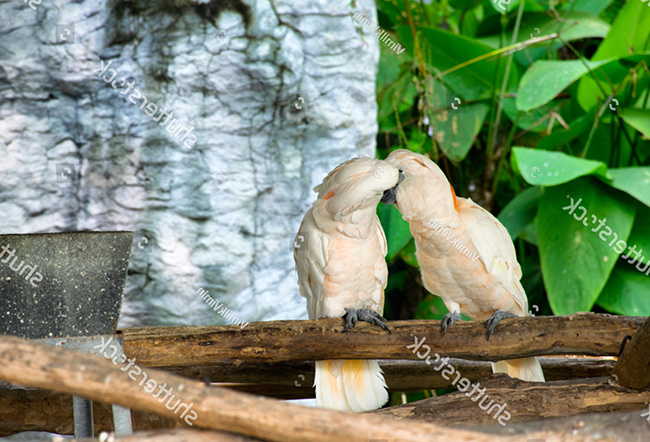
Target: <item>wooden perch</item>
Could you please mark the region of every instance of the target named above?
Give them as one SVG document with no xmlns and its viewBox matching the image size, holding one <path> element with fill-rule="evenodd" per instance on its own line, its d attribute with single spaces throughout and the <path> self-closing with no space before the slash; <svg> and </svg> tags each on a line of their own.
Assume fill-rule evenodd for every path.
<svg viewBox="0 0 650 442">
<path fill-rule="evenodd" d="M 647 387 L 650 383 L 650 316 L 626 345 L 616 365 L 612 376 L 621 385 L 633 388 L 640 389 Z"/>
<path fill-rule="evenodd" d="M 472 391 L 470 387 L 465 393 L 458 391 L 454 393 L 375 411 L 370 413 L 393 418 L 422 421 L 444 425 L 464 426 L 471 425 L 487 425 L 496 423 L 493 418 L 497 410 L 488 415 L 490 401 L 494 400 L 492 406 L 506 404 L 506 409 L 512 416 L 507 423 L 534 421 L 543 418 L 567 416 L 590 413 L 618 412 L 647 409 L 646 403 L 650 400 L 650 390 L 640 391 L 610 384 L 610 378 L 599 378 L 539 383 L 531 383 L 511 378 L 504 374 L 499 374 L 480 382 L 479 389 L 471 398 L 466 395 Z M 482 410 L 472 398 L 479 399 L 479 393 L 485 386 L 487 398 L 482 406 L 488 410 Z"/>
<path fill-rule="evenodd" d="M 155 381 L 176 393 L 184 404 L 191 404 L 198 415 L 193 423 L 197 427 L 225 431 L 276 442 L 368 442 L 369 438 L 390 442 L 420 442 L 424 440 L 435 442 L 457 441 L 462 442 L 525 442 L 528 436 L 509 437 L 478 434 L 464 430 L 450 429 L 427 423 L 411 422 L 399 422 L 368 414 L 356 414 L 304 407 L 215 387 L 207 387 L 201 383 L 153 369 L 146 369 L 149 381 Z M 0 336 L 0 379 L 11 383 L 77 395 L 96 401 L 116 404 L 173 418 L 179 417 L 162 402 L 143 390 L 137 376 L 135 381 L 108 360 L 96 356 L 75 352 L 9 336 Z M 558 436 L 555 440 L 588 442 L 595 441 L 593 437 Z"/>
<path fill-rule="evenodd" d="M 343 319 L 327 319 L 307 321 L 276 321 L 252 323 L 242 330 L 237 326 L 209 327 L 176 327 L 134 328 L 122 330 L 125 352 L 130 358 L 135 356 L 139 364 L 152 367 L 207 366 L 220 363 L 236 364 L 264 362 L 309 361 L 332 359 L 419 359 L 407 346 L 414 344 L 414 337 L 421 339 L 426 337 L 425 345 L 430 346 L 432 355 L 437 352 L 442 356 L 475 360 L 492 361 L 541 355 L 575 355 L 618 356 L 621 341 L 627 335 L 633 335 L 646 318 L 626 317 L 588 313 L 554 317 L 509 318 L 501 321 L 490 341 L 486 341 L 486 330 L 481 322 L 465 321 L 456 323 L 442 336 L 441 321 L 424 320 L 396 321 L 388 324 L 393 333 L 389 334 L 376 326 L 361 322 L 350 332 L 342 335 Z"/>
<path fill-rule="evenodd" d="M 22 431 L 44 431 L 62 434 L 73 434 L 72 396 L 43 390 L 12 389 L 0 391 L 0 438 Z M 230 384 L 228 388 L 249 393 L 287 399 L 311 398 L 315 396 L 313 385 L 314 364 L 293 362 L 278 364 L 243 364 L 238 367 L 221 367 L 214 374 L 229 382 L 250 382 Z M 446 388 L 454 388 L 450 380 L 446 380 L 423 361 L 405 361 L 379 360 L 390 391 L 401 391 Z M 547 381 L 609 376 L 614 366 L 614 361 L 600 358 L 584 357 L 540 357 Z M 473 382 L 489 377 L 492 373 L 490 363 L 457 359 L 451 359 L 450 364 L 455 367 L 467 378 Z M 170 419 L 143 412 L 132 412 L 134 431 L 174 428 L 175 422 Z M 113 430 L 111 407 L 103 403 L 96 403 L 93 408 L 96 432 Z M 189 373 L 199 379 L 203 378 L 195 373 Z"/>
<path fill-rule="evenodd" d="M 202 430 L 180 429 L 163 431 L 152 431 L 138 432 L 128 436 L 115 437 L 115 441 L 124 442 L 258 442 L 263 441 L 260 439 L 237 435 L 231 433 Z M 97 439 L 85 438 L 83 439 L 74 439 L 73 442 L 97 442 Z"/>
</svg>

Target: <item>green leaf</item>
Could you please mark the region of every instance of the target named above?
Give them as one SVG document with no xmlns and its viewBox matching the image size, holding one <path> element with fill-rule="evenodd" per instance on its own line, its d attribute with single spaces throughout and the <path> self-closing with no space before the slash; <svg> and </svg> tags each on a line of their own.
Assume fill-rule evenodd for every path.
<svg viewBox="0 0 650 442">
<path fill-rule="evenodd" d="M 553 186 L 567 182 L 584 175 L 597 175 L 607 179 L 607 168 L 605 164 L 599 161 L 588 160 L 575 157 L 559 152 L 553 152 L 536 149 L 532 149 L 521 147 L 514 147 L 513 152 L 518 169 L 524 179 L 530 184 L 534 185 Z"/>
<path fill-rule="evenodd" d="M 541 196 L 541 187 L 537 186 L 526 189 L 516 196 L 506 206 L 499 214 L 498 219 L 506 228 L 513 240 L 517 238 L 527 225 L 534 221 L 536 214 L 540 196 Z"/>
<path fill-rule="evenodd" d="M 613 0 L 576 0 L 572 2 L 565 2 L 562 6 L 562 10 L 568 10 L 572 9 L 575 11 L 582 11 L 591 13 L 595 15 L 600 15 L 611 4 Z"/>
<path fill-rule="evenodd" d="M 579 60 L 560 61 L 550 60 L 541 60 L 534 63 L 532 67 L 528 69 L 521 79 L 516 101 L 517 108 L 522 111 L 529 111 L 545 104 L 554 99 L 557 95 L 574 82 L 586 74 L 588 70 L 585 64 L 592 70 L 610 61 L 611 60 L 605 60 L 597 62 L 583 62 Z"/>
<path fill-rule="evenodd" d="M 388 245 L 388 252 L 386 258 L 389 262 L 393 260 L 407 243 L 413 238 L 410 232 L 409 224 L 402 218 L 402 216 L 394 205 L 388 205 L 380 204 L 378 207 L 378 214 L 386 236 Z"/>
<path fill-rule="evenodd" d="M 489 109 L 487 105 L 480 103 L 476 103 L 459 107 L 461 112 L 452 109 L 436 114 L 435 119 L 435 132 L 434 136 L 440 147 L 447 157 L 454 161 L 460 161 L 464 159 L 471 148 L 475 139 L 482 127 Z"/>
<path fill-rule="evenodd" d="M 650 217 L 650 208 L 637 203 L 637 213 L 636 220 L 628 241 L 630 245 L 626 251 L 619 259 L 606 285 L 597 302 L 602 307 L 613 313 L 636 316 L 650 316 L 650 268 L 647 264 L 650 259 L 650 225 L 647 221 Z"/>
<path fill-rule="evenodd" d="M 650 167 L 635 167 L 631 168 L 610 169 L 607 173 L 608 177 L 612 180 L 612 186 L 629 194 L 648 206 L 650 206 Z"/>
<path fill-rule="evenodd" d="M 494 52 L 492 48 L 473 39 L 432 28 L 420 27 L 419 31 L 423 57 L 428 68 L 435 72 L 441 73 L 458 66 L 463 63 Z M 491 95 L 496 77 L 499 85 L 501 85 L 506 62 L 501 62 L 498 77 L 496 72 L 499 67 L 495 57 L 489 57 L 481 61 L 472 63 L 464 67 L 445 74 L 443 80 L 454 92 L 459 95 L 463 102 Z M 404 47 L 412 54 L 413 48 L 413 40 L 410 27 L 406 26 L 397 27 L 397 32 Z M 518 83 L 522 69 L 514 62 L 511 68 L 507 90 L 514 89 Z"/>
<path fill-rule="evenodd" d="M 563 12 L 561 23 L 554 17 L 550 17 L 547 12 L 534 13 L 525 13 L 522 18 L 521 26 L 517 38 L 517 43 L 534 38 L 538 38 L 561 32 L 562 39 L 566 41 L 570 41 L 588 38 L 604 38 L 608 33 L 611 25 L 596 16 L 586 12 Z M 481 38 L 480 41 L 494 48 L 499 48 L 501 37 L 499 33 L 490 36 Z M 513 28 L 514 28 L 514 21 L 511 21 L 507 34 L 507 41 L 510 42 Z M 561 44 L 560 42 L 556 40 L 557 44 Z M 549 44 L 547 41 L 542 44 Z"/>
<path fill-rule="evenodd" d="M 619 109 L 618 113 L 622 117 L 625 122 L 635 129 L 643 134 L 645 138 L 650 138 L 650 110 L 634 109 Z"/>
<path fill-rule="evenodd" d="M 416 249 L 414 240 L 412 240 L 400 251 L 400 257 L 404 262 L 413 267 L 419 268 L 419 264 L 415 253 Z"/>
<path fill-rule="evenodd" d="M 616 18 L 609 33 L 603 42 L 599 45 L 598 49 L 592 58 L 593 61 L 622 57 L 647 50 L 648 29 L 650 29 L 650 8 L 645 4 L 640 1 L 627 1 Z"/>
<path fill-rule="evenodd" d="M 606 285 L 597 301 L 597 304 L 610 312 L 623 315 L 634 316 L 650 316 L 650 278 L 646 273 L 642 273 L 636 269 L 637 262 L 632 265 L 626 262 L 619 261 L 613 271 Z M 643 269 L 645 264 L 639 267 Z"/>
<path fill-rule="evenodd" d="M 588 111 L 603 103 L 605 99 L 601 87 L 607 96 L 613 93 L 620 84 L 630 73 L 630 68 L 635 66 L 641 62 L 650 63 L 650 54 L 640 54 L 612 60 L 594 70 L 594 74 L 599 81 L 600 87 L 590 75 L 584 76 L 580 81 L 578 89 L 578 101 L 581 107 L 586 111 Z M 610 108 L 617 108 L 619 100 L 625 100 L 625 90 L 617 90 L 616 99 L 612 101 Z M 609 113 L 604 115 L 608 117 Z"/>
<path fill-rule="evenodd" d="M 635 209 L 634 204 L 628 202 L 622 193 L 591 177 L 582 177 L 571 182 L 558 186 L 545 188 L 540 200 L 538 211 L 538 230 L 539 248 L 542 271 L 549 302 L 555 315 L 566 315 L 581 311 L 590 311 L 604 287 L 615 264 L 621 245 L 629 236 L 634 221 Z M 602 222 L 606 223 L 598 228 Z"/>
</svg>

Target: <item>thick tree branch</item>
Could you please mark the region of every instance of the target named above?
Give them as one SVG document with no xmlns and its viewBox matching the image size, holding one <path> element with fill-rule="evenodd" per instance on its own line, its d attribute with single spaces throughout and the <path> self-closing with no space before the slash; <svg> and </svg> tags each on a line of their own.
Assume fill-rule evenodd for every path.
<svg viewBox="0 0 650 442">
<path fill-rule="evenodd" d="M 495 423 L 493 417 L 496 413 L 496 409 L 489 415 L 488 410 L 496 405 L 507 404 L 505 409 L 513 416 L 506 423 L 534 421 L 544 418 L 569 416 L 581 414 L 630 411 L 648 409 L 646 404 L 650 399 L 650 390 L 640 391 L 619 386 L 612 385 L 609 378 L 599 378 L 539 383 L 532 383 L 510 378 L 504 374 L 499 374 L 480 382 L 479 388 L 470 397 L 471 387 L 465 392 L 458 392 L 375 411 L 371 413 L 399 419 L 411 419 L 444 425 L 463 426 L 489 425 Z M 478 395 L 485 388 L 485 396 Z M 481 403 L 486 395 L 488 398 Z M 481 409 L 478 404 L 487 409 Z"/>
<path fill-rule="evenodd" d="M 311 321 L 276 321 L 252 323 L 243 330 L 236 326 L 210 327 L 178 327 L 136 328 L 122 330 L 125 351 L 128 357 L 136 357 L 139 364 L 153 367 L 208 366 L 220 363 L 235 364 L 265 362 L 308 361 L 331 359 L 419 359 L 417 355 L 405 347 L 413 345 L 416 336 L 419 340 L 426 337 L 425 345 L 431 348 L 431 354 L 474 360 L 493 361 L 539 355 L 576 355 L 617 356 L 621 342 L 626 335 L 633 335 L 646 318 L 616 316 L 590 313 L 556 317 L 510 318 L 501 321 L 490 341 L 486 341 L 485 329 L 482 323 L 466 321 L 454 324 L 444 337 L 441 332 L 440 321 L 418 320 L 390 322 L 389 326 L 393 333 L 389 334 L 378 327 L 361 322 L 350 332 L 342 335 L 343 321 L 339 319 L 326 319 Z M 418 352 L 426 353 L 426 347 Z"/>
</svg>

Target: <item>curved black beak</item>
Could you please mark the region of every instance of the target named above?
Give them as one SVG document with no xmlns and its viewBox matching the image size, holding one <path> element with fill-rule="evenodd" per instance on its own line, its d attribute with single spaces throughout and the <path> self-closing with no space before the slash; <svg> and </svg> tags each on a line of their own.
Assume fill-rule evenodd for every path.
<svg viewBox="0 0 650 442">
<path fill-rule="evenodd" d="M 403 172 L 399 169 L 398 183 L 393 187 L 385 191 L 381 200 L 382 203 L 390 205 L 396 203 L 396 197 L 395 192 L 398 186 L 405 178 Z"/>
</svg>

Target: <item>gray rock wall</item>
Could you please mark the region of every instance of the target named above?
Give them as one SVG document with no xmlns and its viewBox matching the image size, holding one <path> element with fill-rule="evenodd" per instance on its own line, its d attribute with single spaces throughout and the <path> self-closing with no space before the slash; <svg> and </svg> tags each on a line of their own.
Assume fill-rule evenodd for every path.
<svg viewBox="0 0 650 442">
<path fill-rule="evenodd" d="M 362 10 L 375 22 L 373 1 L 358 1 L 353 11 L 350 1 L 187 0 L 147 1 L 70 1 L 0 1 L 0 223 L 1 233 L 29 233 L 87 230 L 134 230 L 136 235 L 119 326 L 200 325 L 229 323 L 196 294 L 201 287 L 244 322 L 277 319 L 307 318 L 304 301 L 298 292 L 291 248 L 300 220 L 316 195 L 311 190 L 336 164 L 355 156 L 373 156 L 376 132 L 375 76 L 378 57 L 377 39 L 368 38 L 365 51 L 350 13 Z"/>
</svg>

